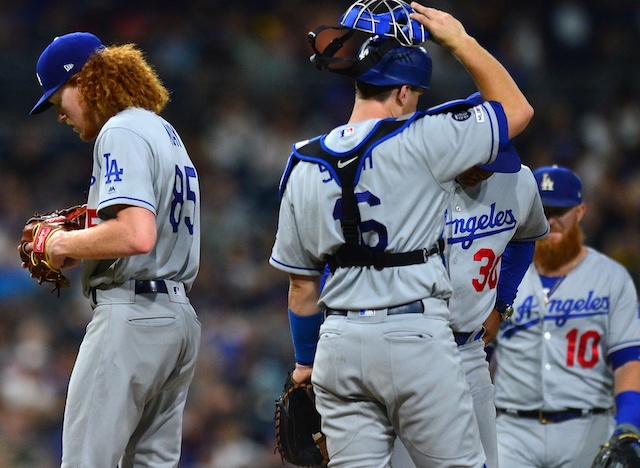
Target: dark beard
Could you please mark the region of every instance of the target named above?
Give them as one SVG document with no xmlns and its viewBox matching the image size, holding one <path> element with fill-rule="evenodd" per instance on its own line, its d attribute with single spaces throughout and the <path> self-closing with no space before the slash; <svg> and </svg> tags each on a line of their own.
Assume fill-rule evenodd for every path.
<svg viewBox="0 0 640 468">
<path fill-rule="evenodd" d="M 577 221 L 566 234 L 557 242 L 552 242 L 547 239 L 537 241 L 534 254 L 534 263 L 547 271 L 554 271 L 569 263 L 579 255 L 584 242 L 584 234 Z"/>
</svg>

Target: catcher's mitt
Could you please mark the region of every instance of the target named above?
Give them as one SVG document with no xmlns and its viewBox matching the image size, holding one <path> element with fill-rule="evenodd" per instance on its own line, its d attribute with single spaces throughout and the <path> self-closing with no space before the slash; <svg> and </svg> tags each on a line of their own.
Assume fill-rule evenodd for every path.
<svg viewBox="0 0 640 468">
<path fill-rule="evenodd" d="M 593 462 L 590 468 L 631 468 L 640 467 L 640 436 L 637 431 L 637 428 L 630 426 L 622 425 L 622 431 L 613 435 L 608 442 L 601 446 L 600 450 Z"/>
<path fill-rule="evenodd" d="M 52 267 L 45 248 L 47 241 L 53 233 L 59 230 L 76 230 L 85 228 L 86 212 L 86 205 L 82 204 L 63 209 L 55 210 L 44 214 L 34 213 L 34 216 L 27 220 L 22 233 L 20 252 L 21 259 L 38 283 L 49 282 L 54 284 L 53 292 L 57 290 L 59 295 L 60 288 L 66 288 L 70 286 L 69 280 L 62 274 L 61 270 Z M 30 253 L 25 251 L 25 245 L 33 241 L 33 249 Z"/>
<path fill-rule="evenodd" d="M 320 425 L 321 421 L 320 416 L 315 407 L 315 396 L 312 384 L 308 383 L 295 383 L 289 374 L 285 382 L 283 394 L 276 403 L 275 422 L 277 448 L 283 459 L 297 466 L 308 467 L 325 466 L 328 462 L 325 439 L 321 432 Z"/>
</svg>

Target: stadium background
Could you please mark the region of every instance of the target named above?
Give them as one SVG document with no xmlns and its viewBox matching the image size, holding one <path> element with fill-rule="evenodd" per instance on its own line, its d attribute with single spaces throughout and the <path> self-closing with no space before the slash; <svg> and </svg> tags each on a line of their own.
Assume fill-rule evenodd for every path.
<svg viewBox="0 0 640 468">
<path fill-rule="evenodd" d="M 90 171 L 91 147 L 62 125 L 56 125 L 53 112 L 30 118 L 28 112 L 41 93 L 34 76 L 36 57 L 54 36 L 74 31 L 91 31 L 108 44 L 135 42 L 146 52 L 173 96 L 164 114 L 182 135 L 199 170 L 202 190 L 202 269 L 191 296 L 203 326 L 202 350 L 185 414 L 183 468 L 283 467 L 274 450 L 273 409 L 284 379 L 293 362 L 286 312 L 287 278 L 267 264 L 276 224 L 278 180 L 293 142 L 327 131 L 347 118 L 352 104 L 352 82 L 313 69 L 305 33 L 321 24 L 334 24 L 348 1 L 248 0 L 227 3 L 215 0 L 155 1 L 129 0 L 0 0 L 0 297 L 0 468 L 49 468 L 59 463 L 61 419 L 68 377 L 91 310 L 79 291 L 77 274 L 70 276 L 76 284 L 58 298 L 45 286 L 37 286 L 21 268 L 15 248 L 25 219 L 34 211 L 44 211 L 81 202 Z M 627 265 L 638 285 L 640 272 L 640 7 L 636 1 L 610 0 L 573 1 L 460 0 L 430 2 L 461 19 L 468 31 L 507 66 L 537 111 L 531 126 L 515 141 L 524 163 L 532 167 L 555 163 L 568 166 L 582 174 L 588 211 L 584 224 L 588 243 Z M 426 107 L 476 91 L 460 64 L 432 44 L 428 48 L 435 62 L 432 89 L 421 99 Z"/>
</svg>

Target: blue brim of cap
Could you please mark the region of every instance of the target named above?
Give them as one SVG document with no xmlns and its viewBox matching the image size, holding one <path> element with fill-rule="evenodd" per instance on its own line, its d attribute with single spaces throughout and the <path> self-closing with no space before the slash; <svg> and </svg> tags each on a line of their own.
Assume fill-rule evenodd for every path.
<svg viewBox="0 0 640 468">
<path fill-rule="evenodd" d="M 557 208 L 571 208 L 581 204 L 576 202 L 575 198 L 571 199 L 566 199 L 550 198 L 541 196 L 541 200 L 544 207 Z"/>
<path fill-rule="evenodd" d="M 508 148 L 499 151 L 497 156 L 493 163 L 482 165 L 476 166 L 492 172 L 507 173 L 516 173 L 520 171 L 521 167 L 521 160 L 513 145 L 509 144 Z"/>
<path fill-rule="evenodd" d="M 45 111 L 52 106 L 52 103 L 47 100 L 65 83 L 64 82 L 56 87 L 49 90 L 45 93 L 43 95 L 29 113 L 29 115 L 35 115 Z"/>
</svg>

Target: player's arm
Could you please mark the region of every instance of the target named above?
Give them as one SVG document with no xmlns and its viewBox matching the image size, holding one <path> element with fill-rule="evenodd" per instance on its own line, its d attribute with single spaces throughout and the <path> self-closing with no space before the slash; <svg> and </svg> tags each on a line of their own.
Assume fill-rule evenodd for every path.
<svg viewBox="0 0 640 468">
<path fill-rule="evenodd" d="M 535 248 L 535 241 L 529 241 L 519 242 L 517 241 L 512 241 L 508 243 L 502 256 L 501 265 L 497 288 L 497 298 L 496 303 L 500 302 L 503 304 L 512 304 L 516 296 L 518 288 L 528 268 L 532 261 Z M 486 330 L 484 338 L 485 345 L 488 344 L 496 338 L 500 324 L 502 320 L 501 314 L 494 308 L 489 316 L 483 324 Z"/>
<path fill-rule="evenodd" d="M 320 293 L 320 277 L 290 274 L 290 281 L 288 299 L 288 313 L 296 364 L 292 377 L 297 382 L 310 382 L 311 373 L 314 360 L 320 326 L 323 320 L 323 313 L 319 312 L 317 305 Z"/>
<path fill-rule="evenodd" d="M 430 33 L 434 42 L 448 50 L 461 62 L 473 79 L 484 100 L 499 102 L 502 106 L 508 121 L 508 131 L 509 139 L 513 138 L 524 130 L 533 116 L 534 110 L 513 79 L 503 65 L 467 33 L 463 25 L 456 19 L 448 13 L 432 8 L 426 7 L 416 2 L 412 2 L 411 6 L 416 11 L 409 16 L 423 25 Z"/>
<path fill-rule="evenodd" d="M 630 426 L 634 427 L 636 431 L 640 431 L 640 346 L 635 346 L 612 353 L 610 357 L 614 371 L 614 393 L 617 411 L 616 416 L 616 431 L 624 427 Z"/>
<path fill-rule="evenodd" d="M 157 234 L 156 222 L 154 213 L 144 208 L 133 206 L 120 205 L 113 207 L 115 217 L 90 228 L 76 231 L 59 231 L 50 237 L 46 245 L 47 252 L 55 267 L 62 266 L 66 258 L 77 259 L 105 259 L 126 257 L 150 252 L 155 245 Z M 28 252 L 34 247 L 30 243 L 27 247 Z"/>
</svg>

